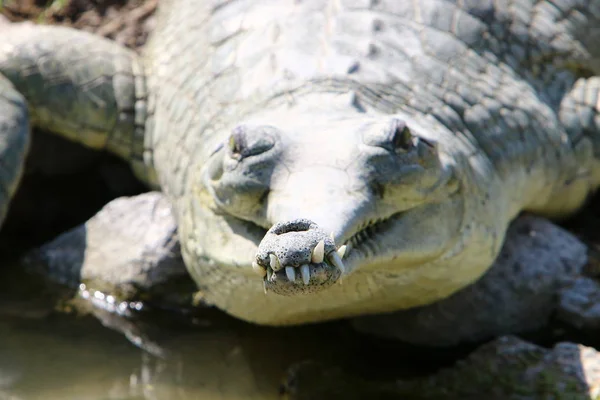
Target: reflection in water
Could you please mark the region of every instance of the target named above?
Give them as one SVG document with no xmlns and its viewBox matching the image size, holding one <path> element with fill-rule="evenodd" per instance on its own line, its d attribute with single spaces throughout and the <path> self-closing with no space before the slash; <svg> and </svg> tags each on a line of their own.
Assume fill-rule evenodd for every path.
<svg viewBox="0 0 600 400">
<path fill-rule="evenodd" d="M 241 324 L 236 327 L 201 328 L 191 332 L 176 334 L 170 332 L 168 340 L 161 344 L 169 350 L 169 356 L 163 359 L 152 356 L 134 346 L 120 334 L 104 328 L 90 317 L 77 320 L 67 317 L 54 317 L 47 321 L 0 320 L 0 398 L 31 399 L 257 399 L 277 398 L 279 387 L 286 369 L 294 362 L 307 358 L 328 358 L 341 356 L 324 341 L 320 344 L 310 329 L 281 330 L 263 329 Z M 325 328 L 319 333 L 327 334 Z"/>
<path fill-rule="evenodd" d="M 345 324 L 329 324 L 316 326 L 278 329 L 253 326 L 222 315 L 195 328 L 174 327 L 161 329 L 158 342 L 168 355 L 162 358 L 151 355 L 135 346 L 120 333 L 104 327 L 93 317 L 55 314 L 45 319 L 27 319 L 0 318 L 0 400 L 42 399 L 46 400 L 59 399 L 268 399 L 277 398 L 286 372 L 291 365 L 308 359 L 348 366 L 356 366 L 370 374 L 383 368 L 395 375 L 396 371 L 375 361 L 379 354 L 357 339 Z"/>
</svg>

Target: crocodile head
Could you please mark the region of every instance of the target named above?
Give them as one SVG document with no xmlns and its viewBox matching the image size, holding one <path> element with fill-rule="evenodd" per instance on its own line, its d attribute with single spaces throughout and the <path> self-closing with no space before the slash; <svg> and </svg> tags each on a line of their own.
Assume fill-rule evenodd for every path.
<svg viewBox="0 0 600 400">
<path fill-rule="evenodd" d="M 252 269 L 262 278 L 266 291 L 286 295 L 309 295 L 327 290 L 332 284 L 358 272 L 364 273 L 413 269 L 438 257 L 457 239 L 463 205 L 453 167 L 445 161 L 434 132 L 406 115 L 371 115 L 360 110 L 329 107 L 326 111 L 308 102 L 284 109 L 266 110 L 246 119 L 233 128 L 224 144 L 212 156 L 204 168 L 204 184 L 218 213 L 228 220 L 228 226 L 245 226 L 243 235 L 223 241 L 210 257 L 236 259 L 222 264 L 245 265 L 248 271 Z M 249 241 L 254 243 L 252 257 L 245 250 Z"/>
</svg>

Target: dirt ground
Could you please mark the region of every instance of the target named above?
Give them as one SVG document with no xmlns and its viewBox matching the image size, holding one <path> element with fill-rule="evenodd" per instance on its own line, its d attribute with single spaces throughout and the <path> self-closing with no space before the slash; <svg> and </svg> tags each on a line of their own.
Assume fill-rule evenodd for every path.
<svg viewBox="0 0 600 400">
<path fill-rule="evenodd" d="M 4 0 L 4 7 L 0 1 L 0 13 L 13 22 L 27 20 L 41 23 L 68 26 L 92 32 L 112 39 L 131 48 L 138 48 L 145 43 L 148 33 L 153 27 L 153 16 L 157 6 L 158 0 Z"/>
</svg>

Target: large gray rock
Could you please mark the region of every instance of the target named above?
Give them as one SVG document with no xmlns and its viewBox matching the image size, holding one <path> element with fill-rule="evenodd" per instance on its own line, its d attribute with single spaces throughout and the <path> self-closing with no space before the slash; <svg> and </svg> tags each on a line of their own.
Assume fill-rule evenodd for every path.
<svg viewBox="0 0 600 400">
<path fill-rule="evenodd" d="M 83 283 L 87 291 L 99 291 L 126 298 L 139 296 L 143 293 L 150 294 L 165 293 L 170 284 L 181 279 L 185 281 L 188 275 L 181 257 L 176 225 L 169 203 L 161 193 L 151 192 L 133 197 L 125 197 L 114 200 L 108 204 L 86 223 L 71 230 L 26 255 L 23 260 L 27 268 L 44 276 L 53 281 L 75 288 Z"/>
<path fill-rule="evenodd" d="M 290 400 L 343 398 L 348 399 L 376 398 L 381 399 L 488 399 L 502 400 L 551 399 L 588 400 L 600 397 L 600 354 L 592 348 L 568 342 L 560 342 L 550 350 L 510 336 L 506 336 L 482 346 L 462 361 L 429 377 L 410 380 L 379 381 L 363 379 L 348 373 L 344 369 L 306 361 L 289 369 L 283 390 Z"/>
</svg>

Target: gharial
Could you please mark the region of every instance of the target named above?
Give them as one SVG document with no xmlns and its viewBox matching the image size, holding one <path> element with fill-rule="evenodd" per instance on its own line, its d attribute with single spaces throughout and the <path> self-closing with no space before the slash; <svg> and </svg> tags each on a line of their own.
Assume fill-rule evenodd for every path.
<svg viewBox="0 0 600 400">
<path fill-rule="evenodd" d="M 185 264 L 208 301 L 236 317 L 261 324 L 288 325 L 405 309 L 439 301 L 480 278 L 498 256 L 509 222 L 523 209 L 553 218 L 575 212 L 600 184 L 600 0 L 449 1 L 345 0 L 239 0 L 235 1 L 165 0 L 160 3 L 156 28 L 140 56 L 110 41 L 68 28 L 15 24 L 3 28 L 0 49 L 0 207 L 3 217 L 21 176 L 31 126 L 41 126 L 89 147 L 108 150 L 129 161 L 138 177 L 168 195 L 175 209 Z"/>
</svg>

